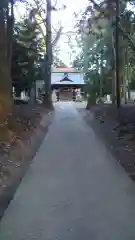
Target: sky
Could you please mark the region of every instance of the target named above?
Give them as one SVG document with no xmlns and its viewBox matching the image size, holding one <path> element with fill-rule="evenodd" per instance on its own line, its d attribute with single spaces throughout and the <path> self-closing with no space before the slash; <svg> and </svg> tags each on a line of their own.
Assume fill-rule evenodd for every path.
<svg viewBox="0 0 135 240">
<path fill-rule="evenodd" d="M 57 0 L 57 8 L 61 8 L 62 5 L 66 5 L 66 9 L 65 10 L 57 11 L 52 11 L 52 24 L 54 28 L 58 26 L 60 23 L 63 27 L 63 32 L 67 32 L 70 31 L 74 32 L 76 30 L 74 29 L 75 21 L 74 12 L 77 13 L 84 10 L 87 5 L 88 1 L 89 0 Z M 68 42 L 68 37 L 65 35 L 61 35 L 61 36 L 57 44 L 57 48 L 59 48 L 59 56 L 62 61 L 69 66 L 70 66 L 70 62 L 75 58 L 75 54 L 72 54 L 72 51 L 67 42 Z M 19 16 L 23 15 L 25 10 L 22 3 L 18 5 L 16 13 L 17 18 L 19 18 Z M 76 47 L 76 42 L 73 38 L 75 37 L 74 33 L 72 36 L 72 42 L 77 53 L 79 50 L 77 46 Z M 129 3 L 128 8 L 129 9 L 131 9 L 131 5 Z M 56 0 L 52 0 L 52 2 L 55 1 L 56 1 Z M 33 0 L 29 0 L 30 2 Z"/>
<path fill-rule="evenodd" d="M 66 9 L 65 10 L 55 11 L 52 12 L 52 23 L 53 27 L 58 26 L 60 23 L 63 27 L 63 32 L 73 31 L 74 33 L 74 27 L 75 23 L 74 16 L 74 12 L 77 13 L 84 10 L 87 4 L 88 0 L 57 0 L 57 8 L 59 8 L 63 5 L 66 5 Z M 70 47 L 69 47 L 67 42 L 68 40 L 67 36 L 62 34 L 58 42 L 57 46 L 60 50 L 59 56 L 61 60 L 63 60 L 64 63 L 68 65 L 70 64 L 70 60 L 73 60 L 74 56 L 72 56 Z M 17 8 L 16 14 L 18 19 L 24 12 L 26 10 L 24 9 L 22 4 L 20 4 Z M 75 45 L 76 41 L 72 40 L 73 45 Z M 72 38 L 74 35 L 73 33 Z"/>
<path fill-rule="evenodd" d="M 84 10 L 87 4 L 88 0 L 58 0 L 58 5 L 60 5 L 64 4 L 67 6 L 65 10 L 52 13 L 52 22 L 55 26 L 55 22 L 60 21 L 62 21 L 61 22 L 63 26 L 64 27 L 63 32 L 67 32 L 70 31 L 75 32 L 74 28 L 75 22 L 74 12 L 77 13 Z M 68 39 L 69 38 L 65 35 L 62 35 L 58 43 L 58 47 L 60 47 L 60 58 L 68 65 L 69 65 L 71 59 L 72 61 L 75 56 L 72 53 L 71 55 L 71 50 L 67 43 Z M 74 39 L 73 39 L 75 36 L 73 33 L 72 38 L 72 44 L 75 45 L 76 43 Z"/>
</svg>

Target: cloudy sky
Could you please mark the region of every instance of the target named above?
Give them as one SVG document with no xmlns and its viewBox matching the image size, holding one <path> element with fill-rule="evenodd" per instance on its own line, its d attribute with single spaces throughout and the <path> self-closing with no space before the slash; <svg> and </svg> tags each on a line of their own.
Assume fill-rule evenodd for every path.
<svg viewBox="0 0 135 240">
<path fill-rule="evenodd" d="M 74 33 L 74 27 L 75 21 L 74 16 L 74 12 L 77 13 L 83 10 L 87 4 L 88 0 L 57 0 L 57 8 L 61 7 L 62 5 L 66 5 L 66 9 L 65 10 L 57 11 L 53 11 L 52 14 L 52 24 L 54 27 L 59 25 L 59 23 L 61 23 L 63 27 L 63 32 L 73 31 Z M 66 35 L 62 35 L 59 40 L 58 44 L 57 44 L 60 50 L 60 58 L 67 64 L 69 64 L 70 60 L 70 58 L 73 59 L 73 57 L 71 54 L 71 50 L 67 43 L 68 39 Z M 17 8 L 16 14 L 18 18 L 24 13 L 25 9 L 21 3 Z M 73 42 L 72 41 L 73 45 L 75 44 L 74 40 Z"/>
</svg>

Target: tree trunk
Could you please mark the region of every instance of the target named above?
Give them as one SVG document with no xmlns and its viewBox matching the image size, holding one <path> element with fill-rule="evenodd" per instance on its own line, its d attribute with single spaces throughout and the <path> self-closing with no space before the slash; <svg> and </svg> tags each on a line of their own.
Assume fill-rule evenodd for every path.
<svg viewBox="0 0 135 240">
<path fill-rule="evenodd" d="M 21 96 L 21 92 L 20 88 L 16 86 L 15 91 L 15 97 L 20 98 Z"/>
<path fill-rule="evenodd" d="M 103 95 L 103 49 L 100 54 L 100 99 L 102 99 Z"/>
<path fill-rule="evenodd" d="M 120 64 L 119 59 L 119 42 L 120 44 L 119 37 L 119 22 L 120 12 L 119 7 L 120 9 L 119 4 L 119 0 L 116 0 L 116 27 L 115 25 L 116 30 L 115 34 L 116 34 L 115 42 L 116 56 L 116 96 L 117 108 L 121 107 L 120 106 L 120 67 L 119 62 Z"/>
<path fill-rule="evenodd" d="M 53 108 L 52 102 L 51 89 L 51 74 L 52 58 L 52 45 L 51 23 L 51 0 L 47 0 L 47 8 L 46 25 L 46 48 L 45 65 L 45 92 L 44 101 L 44 105 L 49 108 Z"/>
<path fill-rule="evenodd" d="M 4 13 L 2 1 L 0 4 L 0 130 L 2 131 L 3 127 L 4 129 L 5 122 L 9 113 L 11 112 L 11 103 L 12 105 L 11 96 L 11 80 L 10 75 L 8 62 L 7 55 L 7 43 L 6 28 L 4 18 Z M 0 136 L 0 140 L 4 138 L 3 137 L 1 133 Z"/>
<path fill-rule="evenodd" d="M 9 62 L 9 66 L 11 70 L 11 65 L 12 53 L 12 49 L 13 35 L 14 19 L 14 4 L 13 0 L 10 0 L 10 6 L 8 6 L 7 19 L 7 53 Z M 11 8 L 9 12 L 9 7 Z"/>
<path fill-rule="evenodd" d="M 12 61 L 11 63 L 12 59 L 12 52 L 13 36 L 14 20 L 14 1 L 12 0 L 8 1 L 10 2 L 10 6 L 9 5 L 8 7 L 7 24 L 7 54 L 9 67 L 10 77 L 11 75 L 11 67 Z M 10 95 L 11 93 L 11 99 L 12 97 L 12 78 L 11 81 L 11 90 Z M 9 6 L 10 8 L 10 12 L 9 10 Z"/>
<path fill-rule="evenodd" d="M 129 80 L 129 65 L 128 52 L 128 48 L 126 48 L 126 57 L 125 55 L 126 61 L 126 78 L 127 82 L 126 80 L 127 92 L 127 99 L 130 100 L 130 93 Z"/>
<path fill-rule="evenodd" d="M 115 61 L 116 57 L 115 54 L 116 56 L 115 51 L 114 34 L 114 31 L 112 31 L 112 103 L 115 104 L 116 100 L 116 62 Z"/>
<path fill-rule="evenodd" d="M 131 98 L 130 93 L 130 88 L 129 75 L 129 62 L 127 65 L 127 73 L 128 87 L 128 99 L 130 102 Z"/>
</svg>

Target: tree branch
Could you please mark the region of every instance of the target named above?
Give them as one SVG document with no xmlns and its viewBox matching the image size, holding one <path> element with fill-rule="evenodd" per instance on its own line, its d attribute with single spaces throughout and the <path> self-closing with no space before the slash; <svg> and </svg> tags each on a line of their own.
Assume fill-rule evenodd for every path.
<svg viewBox="0 0 135 240">
<path fill-rule="evenodd" d="M 63 27 L 61 26 L 57 33 L 55 38 L 52 43 L 52 44 L 53 49 L 56 45 L 61 35 Z"/>
<path fill-rule="evenodd" d="M 121 32 L 121 33 L 125 39 L 127 39 L 130 45 L 131 49 L 135 52 L 135 45 L 133 41 L 129 35 L 128 33 L 125 33 L 121 25 L 120 23 L 119 28 Z M 109 21 L 110 19 L 110 17 L 108 13 L 105 12 L 107 11 L 103 10 L 97 3 L 96 4 L 94 0 L 90 0 L 88 1 L 92 2 L 95 7 L 100 13 L 104 15 L 104 17 L 106 17 Z M 114 23 L 113 24 L 114 26 Z"/>
</svg>

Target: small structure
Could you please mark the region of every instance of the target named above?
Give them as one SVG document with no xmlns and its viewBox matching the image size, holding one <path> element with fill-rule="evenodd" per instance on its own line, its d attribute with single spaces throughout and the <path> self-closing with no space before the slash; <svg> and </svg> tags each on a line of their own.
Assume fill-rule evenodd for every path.
<svg viewBox="0 0 135 240">
<path fill-rule="evenodd" d="M 70 68 L 54 68 L 52 72 L 52 77 L 51 82 L 52 90 L 57 89 L 59 92 L 59 98 L 63 100 L 71 100 L 71 99 L 75 100 L 76 96 L 76 90 L 79 89 L 80 89 L 81 92 L 83 92 L 84 85 L 85 85 L 84 81 L 83 74 L 82 72 L 76 69 Z"/>
<path fill-rule="evenodd" d="M 80 92 L 84 92 L 83 91 L 85 83 L 84 82 L 83 73 L 80 71 L 76 69 L 72 68 L 53 68 L 52 70 L 51 83 L 52 91 L 56 91 L 56 95 L 58 95 L 60 99 L 65 100 L 71 100 L 73 97 L 75 100 L 76 90 L 80 88 Z M 38 80 L 36 83 L 36 93 L 38 97 L 44 92 L 44 81 L 42 80 Z"/>
<path fill-rule="evenodd" d="M 52 68 L 52 73 L 51 82 L 52 88 L 71 87 L 80 88 L 85 85 L 84 84 L 83 73 L 80 71 L 76 69 L 72 68 L 54 68 L 53 70 Z"/>
</svg>

